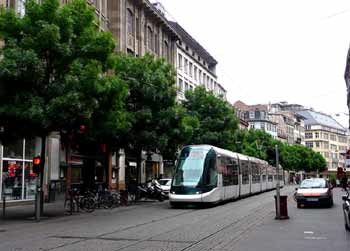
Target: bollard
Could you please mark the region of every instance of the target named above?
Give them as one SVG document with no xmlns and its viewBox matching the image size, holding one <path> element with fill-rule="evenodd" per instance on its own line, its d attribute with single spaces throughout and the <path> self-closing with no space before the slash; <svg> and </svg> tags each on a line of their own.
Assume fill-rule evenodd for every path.
<svg viewBox="0 0 350 251">
<path fill-rule="evenodd" d="M 276 214 L 276 217 L 274 218 L 282 220 L 285 219 L 289 219 L 287 205 L 287 200 L 288 196 L 284 195 L 280 195 L 280 205 L 279 216 Z M 277 213 L 277 197 L 275 196 L 274 195 L 275 199 L 275 205 L 276 211 Z"/>
<path fill-rule="evenodd" d="M 3 215 L 2 213 L 3 218 L 5 218 L 5 214 L 6 202 L 6 198 L 7 197 L 3 196 L 3 201 L 2 199 L 3 207 Z"/>
</svg>

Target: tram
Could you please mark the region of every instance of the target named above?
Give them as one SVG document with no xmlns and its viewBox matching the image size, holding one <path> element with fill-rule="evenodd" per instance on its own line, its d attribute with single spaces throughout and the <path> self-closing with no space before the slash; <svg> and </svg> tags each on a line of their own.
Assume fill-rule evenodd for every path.
<svg viewBox="0 0 350 251">
<path fill-rule="evenodd" d="M 265 161 L 256 158 L 233 152 L 210 145 L 190 145 L 184 147 L 181 151 L 172 181 L 169 197 L 170 205 L 175 207 L 181 204 L 202 204 L 207 203 L 214 204 L 222 201 L 236 199 L 271 190 L 276 187 L 277 175 L 276 168 L 270 165 Z M 282 182 L 282 175 L 283 171 L 280 167 L 280 176 L 279 178 Z"/>
</svg>

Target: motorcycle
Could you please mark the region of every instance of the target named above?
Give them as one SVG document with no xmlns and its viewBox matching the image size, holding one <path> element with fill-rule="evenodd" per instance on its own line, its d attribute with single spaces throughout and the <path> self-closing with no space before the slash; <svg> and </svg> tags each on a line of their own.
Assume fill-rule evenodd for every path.
<svg viewBox="0 0 350 251">
<path fill-rule="evenodd" d="M 146 185 L 139 185 L 138 188 L 138 199 L 144 198 L 147 199 L 156 199 L 160 201 L 164 201 L 165 197 L 166 199 L 166 195 L 163 191 L 159 183 L 155 180 L 151 180 L 146 183 Z"/>
<path fill-rule="evenodd" d="M 348 231 L 350 231 L 350 190 L 349 186 L 346 190 L 347 195 L 343 195 L 342 197 L 343 203 L 343 209 L 345 224 L 345 229 Z"/>
</svg>

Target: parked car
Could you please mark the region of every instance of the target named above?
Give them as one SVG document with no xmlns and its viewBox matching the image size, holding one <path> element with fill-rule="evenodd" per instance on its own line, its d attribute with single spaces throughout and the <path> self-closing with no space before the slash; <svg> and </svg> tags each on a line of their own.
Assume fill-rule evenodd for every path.
<svg viewBox="0 0 350 251">
<path fill-rule="evenodd" d="M 164 179 L 159 179 L 158 181 L 164 193 L 168 196 L 170 191 L 171 181 L 173 181 L 169 178 L 162 178 Z"/>
<path fill-rule="evenodd" d="M 343 209 L 345 225 L 345 229 L 348 231 L 350 231 L 350 189 L 348 186 L 347 191 L 347 195 L 342 196 L 343 201 Z"/>
<path fill-rule="evenodd" d="M 300 186 L 296 189 L 295 198 L 298 208 L 304 207 L 306 205 L 325 205 L 329 207 L 333 206 L 333 198 L 332 187 L 325 179 L 321 178 L 309 178 L 311 179 L 306 179 L 301 182 Z"/>
</svg>

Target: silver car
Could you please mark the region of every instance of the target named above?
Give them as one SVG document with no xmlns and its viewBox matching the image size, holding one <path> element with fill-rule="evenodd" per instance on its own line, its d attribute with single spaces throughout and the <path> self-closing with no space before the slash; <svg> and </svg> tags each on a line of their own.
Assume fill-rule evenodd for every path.
<svg viewBox="0 0 350 251">
<path fill-rule="evenodd" d="M 166 195 L 168 198 L 169 194 L 171 185 L 171 182 L 172 180 L 168 178 L 162 178 L 164 179 L 159 179 L 158 181 L 163 191 Z"/>
<path fill-rule="evenodd" d="M 321 178 L 312 178 L 310 179 L 306 179 L 301 182 L 300 186 L 296 189 L 295 198 L 297 204 L 298 209 L 307 205 L 324 205 L 332 208 L 333 202 L 333 198 L 332 187 L 325 179 Z"/>
</svg>

